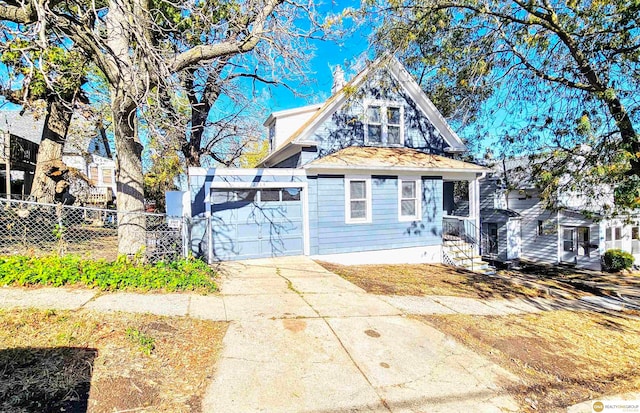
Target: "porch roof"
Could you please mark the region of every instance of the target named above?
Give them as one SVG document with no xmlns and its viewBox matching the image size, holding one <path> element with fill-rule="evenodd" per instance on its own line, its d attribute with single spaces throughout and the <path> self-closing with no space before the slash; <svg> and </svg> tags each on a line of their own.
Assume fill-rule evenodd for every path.
<svg viewBox="0 0 640 413">
<path fill-rule="evenodd" d="M 417 170 L 428 172 L 475 172 L 480 173 L 489 172 L 489 169 L 479 165 L 432 154 L 428 154 L 409 148 L 365 147 L 352 146 L 340 150 L 334 153 L 315 160 L 304 166 L 305 169 L 313 170 L 334 169 L 375 170 L 394 170 L 398 171 Z"/>
</svg>

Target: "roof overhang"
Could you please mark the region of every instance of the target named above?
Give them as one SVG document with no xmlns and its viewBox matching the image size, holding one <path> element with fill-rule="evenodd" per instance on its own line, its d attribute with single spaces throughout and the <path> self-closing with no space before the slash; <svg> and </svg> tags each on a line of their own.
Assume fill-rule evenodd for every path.
<svg viewBox="0 0 640 413">
<path fill-rule="evenodd" d="M 316 104 L 279 111 L 271 113 L 262 126 L 267 126 L 271 124 L 276 118 L 279 118 L 291 116 L 303 113 L 312 112 L 316 111 L 322 107 L 325 103 L 319 103 L 321 104 Z"/>
<path fill-rule="evenodd" d="M 486 171 L 481 168 L 476 169 L 468 168 L 431 168 L 391 166 L 345 166 L 323 165 L 307 165 L 302 168 L 310 175 L 322 174 L 333 175 L 383 175 L 400 176 L 404 175 L 409 176 L 426 176 L 441 177 L 445 179 L 473 180 L 482 177 Z"/>
</svg>

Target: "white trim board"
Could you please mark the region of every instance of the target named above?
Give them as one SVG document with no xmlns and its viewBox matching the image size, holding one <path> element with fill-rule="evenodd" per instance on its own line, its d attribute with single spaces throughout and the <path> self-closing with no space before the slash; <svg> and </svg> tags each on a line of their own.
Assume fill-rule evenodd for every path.
<svg viewBox="0 0 640 413">
<path fill-rule="evenodd" d="M 189 167 L 188 172 L 188 176 L 270 176 L 305 176 L 306 174 L 303 169 L 291 168 L 213 168 Z"/>
</svg>

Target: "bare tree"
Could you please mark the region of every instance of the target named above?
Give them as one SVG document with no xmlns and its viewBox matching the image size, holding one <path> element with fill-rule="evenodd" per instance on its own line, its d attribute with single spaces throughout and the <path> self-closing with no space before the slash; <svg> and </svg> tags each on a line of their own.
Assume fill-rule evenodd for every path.
<svg viewBox="0 0 640 413">
<path fill-rule="evenodd" d="M 119 214 L 119 250 L 120 254 L 133 255 L 144 247 L 144 218 L 130 212 L 142 212 L 144 205 L 142 158 L 143 145 L 137 132 L 139 110 L 144 106 L 150 91 L 174 86 L 179 73 L 201 63 L 249 52 L 275 32 L 280 22 L 279 10 L 298 5 L 282 0 L 251 0 L 239 3 L 231 1 L 200 2 L 185 0 L 177 2 L 136 0 L 109 0 L 103 3 L 90 3 L 75 1 L 61 2 L 56 0 L 47 2 L 2 0 L 0 4 L 0 17 L 4 30 L 14 30 L 15 24 L 26 29 L 33 44 L 43 48 L 48 47 L 51 41 L 49 33 L 64 44 L 71 42 L 88 56 L 105 76 L 110 89 L 110 101 L 117 158 L 117 203 Z M 188 27 L 197 25 L 204 28 L 197 43 L 186 38 L 192 32 L 188 30 L 180 31 L 182 26 Z"/>
</svg>

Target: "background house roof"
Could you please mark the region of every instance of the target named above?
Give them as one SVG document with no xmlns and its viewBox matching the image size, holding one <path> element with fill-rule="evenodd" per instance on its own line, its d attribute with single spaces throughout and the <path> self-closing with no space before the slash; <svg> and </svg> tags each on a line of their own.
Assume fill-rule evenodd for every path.
<svg viewBox="0 0 640 413">
<path fill-rule="evenodd" d="M 311 162 L 305 167 L 311 169 L 345 168 L 390 169 L 420 169 L 436 171 L 485 172 L 490 170 L 482 166 L 437 155 L 428 154 L 409 148 L 363 147 L 352 146 L 341 150 Z"/>
<path fill-rule="evenodd" d="M 109 143 L 96 125 L 94 120 L 86 118 L 79 114 L 75 113 L 72 117 L 70 126 L 68 131 L 63 150 L 63 155 L 81 155 L 92 154 L 107 158 L 112 158 Z"/>
<path fill-rule="evenodd" d="M 497 159 L 491 162 L 490 167 L 494 177 L 499 179 L 502 181 L 502 185 L 509 187 L 509 189 L 535 189 L 535 184 L 532 178 L 532 166 L 530 158 L 526 156 L 503 159 Z"/>
<path fill-rule="evenodd" d="M 21 115 L 19 111 L 2 111 L 0 114 L 0 131 L 9 133 L 37 144 L 41 141 L 45 118 L 44 115 L 36 117 L 34 113 L 26 112 Z"/>
</svg>

